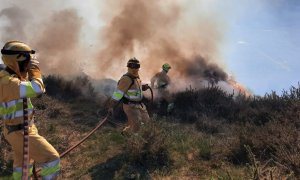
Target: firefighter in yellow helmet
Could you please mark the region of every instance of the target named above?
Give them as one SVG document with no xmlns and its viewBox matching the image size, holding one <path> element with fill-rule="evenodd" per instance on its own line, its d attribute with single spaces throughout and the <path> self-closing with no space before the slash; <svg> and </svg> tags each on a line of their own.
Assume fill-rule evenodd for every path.
<svg viewBox="0 0 300 180">
<path fill-rule="evenodd" d="M 123 132 L 130 133 L 136 133 L 139 129 L 142 124 L 147 123 L 150 119 L 146 107 L 142 102 L 143 95 L 143 91 L 147 90 L 150 87 L 146 84 L 142 85 L 139 75 L 140 61 L 135 58 L 130 58 L 127 64 L 128 72 L 121 77 L 118 83 L 117 87 L 112 96 L 112 99 L 110 105 L 109 112 L 113 114 L 113 109 L 119 102 L 123 102 L 123 109 L 126 115 L 128 120 L 127 127 L 124 128 Z"/>
<path fill-rule="evenodd" d="M 10 41 L 6 43 L 1 51 L 2 56 L 2 60 L 6 66 L 6 68 L 0 71 L 0 114 L 4 123 L 4 135 L 6 139 L 12 147 L 14 155 L 13 172 L 13 179 L 21 179 L 22 173 L 23 143 L 23 133 L 24 125 L 23 121 L 24 117 L 23 108 L 23 98 L 27 98 L 29 126 L 28 134 L 29 136 L 29 152 L 30 164 L 34 160 L 37 165 L 41 168 L 41 175 L 43 179 L 56 179 L 60 170 L 60 160 L 58 152 L 54 149 L 52 145 L 47 142 L 46 139 L 39 135 L 36 126 L 34 125 L 33 108 L 30 98 L 36 96 L 45 92 L 44 84 L 43 83 L 40 70 L 38 66 L 39 63 L 34 56 L 35 52 L 25 43 L 18 41 Z"/>
<path fill-rule="evenodd" d="M 168 104 L 167 110 L 168 114 L 174 107 L 174 103 L 172 101 L 171 95 L 168 88 L 171 82 L 170 78 L 167 74 L 171 68 L 171 66 L 167 63 L 166 63 L 162 65 L 162 71 L 155 74 L 151 79 L 151 88 L 156 89 L 157 89 L 158 101 L 158 106 L 160 109 L 160 106 L 163 100 L 165 100 Z"/>
</svg>

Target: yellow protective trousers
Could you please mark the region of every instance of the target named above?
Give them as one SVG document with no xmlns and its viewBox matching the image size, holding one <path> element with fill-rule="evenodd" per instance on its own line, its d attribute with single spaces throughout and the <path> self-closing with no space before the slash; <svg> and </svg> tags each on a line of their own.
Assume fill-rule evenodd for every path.
<svg viewBox="0 0 300 180">
<path fill-rule="evenodd" d="M 30 165 L 34 160 L 36 164 L 41 168 L 41 173 L 42 179 L 50 180 L 55 178 L 59 175 L 60 167 L 60 160 L 58 152 L 54 148 L 51 144 L 49 144 L 45 138 L 39 135 L 36 127 L 33 123 L 33 125 L 29 127 L 29 151 Z M 6 139 L 12 147 L 14 155 L 14 170 L 13 175 L 14 179 L 21 179 L 22 173 L 23 149 L 23 130 L 15 131 L 8 134 L 8 129 L 4 128 L 4 135 Z"/>
<path fill-rule="evenodd" d="M 123 104 L 123 109 L 125 113 L 127 116 L 128 121 L 126 129 L 130 129 L 128 130 L 132 132 L 135 133 L 140 129 L 141 124 L 146 123 L 150 121 L 150 118 L 148 113 L 146 109 L 146 107 L 143 103 L 139 103 L 137 104 Z"/>
</svg>

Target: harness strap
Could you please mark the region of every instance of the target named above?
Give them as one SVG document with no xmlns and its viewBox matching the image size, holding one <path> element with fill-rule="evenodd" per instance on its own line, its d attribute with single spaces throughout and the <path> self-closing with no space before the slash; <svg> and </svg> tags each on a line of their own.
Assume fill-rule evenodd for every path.
<svg viewBox="0 0 300 180">
<path fill-rule="evenodd" d="M 141 101 L 132 101 L 125 97 L 123 97 L 123 103 L 126 104 L 140 104 L 143 102 Z"/>
<path fill-rule="evenodd" d="M 8 130 L 8 134 L 12 133 L 10 132 L 20 131 L 18 130 L 23 130 L 25 126 L 23 122 L 22 124 L 12 125 L 5 125 L 6 129 Z M 34 120 L 32 120 L 28 122 L 28 126 L 32 126 L 34 122 Z"/>
<path fill-rule="evenodd" d="M 131 83 L 129 87 L 128 88 L 129 90 L 134 83 L 135 81 L 135 79 L 139 79 L 139 77 L 136 77 L 131 75 L 127 73 L 122 76 L 126 76 L 130 78 L 131 79 Z M 119 82 L 118 83 L 119 85 Z"/>
</svg>

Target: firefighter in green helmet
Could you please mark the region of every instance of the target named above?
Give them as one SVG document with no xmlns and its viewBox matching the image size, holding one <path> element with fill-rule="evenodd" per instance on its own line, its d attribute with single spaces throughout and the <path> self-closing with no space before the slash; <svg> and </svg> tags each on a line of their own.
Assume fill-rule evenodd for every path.
<svg viewBox="0 0 300 180">
<path fill-rule="evenodd" d="M 170 76 L 169 78 L 168 73 L 171 68 L 171 66 L 167 63 L 166 63 L 162 65 L 162 71 L 155 74 L 151 79 L 151 88 L 156 89 L 157 89 L 158 106 L 160 109 L 162 101 L 166 101 L 168 103 L 167 110 L 167 111 L 169 114 L 174 107 L 174 104 L 169 90 L 169 86 L 171 83 Z"/>
</svg>

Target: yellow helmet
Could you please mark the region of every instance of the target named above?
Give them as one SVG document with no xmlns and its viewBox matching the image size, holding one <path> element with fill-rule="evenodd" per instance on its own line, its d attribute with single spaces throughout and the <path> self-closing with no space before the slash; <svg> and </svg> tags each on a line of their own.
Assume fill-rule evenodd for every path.
<svg viewBox="0 0 300 180">
<path fill-rule="evenodd" d="M 4 63 L 8 68 L 12 70 L 20 77 L 22 77 L 21 72 L 24 72 L 26 69 L 29 62 L 31 58 L 31 54 L 35 54 L 35 51 L 31 49 L 28 45 L 22 42 L 18 41 L 8 41 L 1 50 L 2 58 L 2 59 Z"/>
</svg>

